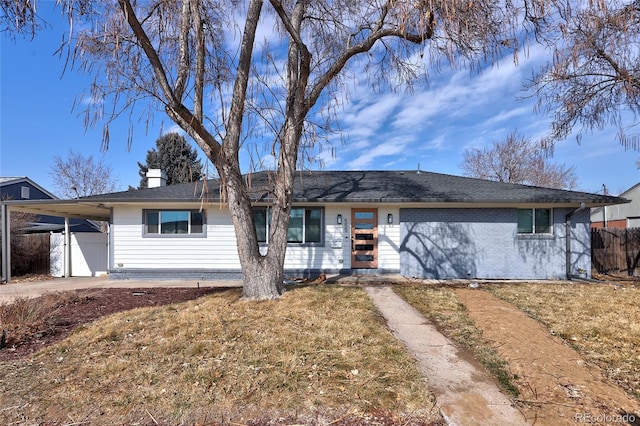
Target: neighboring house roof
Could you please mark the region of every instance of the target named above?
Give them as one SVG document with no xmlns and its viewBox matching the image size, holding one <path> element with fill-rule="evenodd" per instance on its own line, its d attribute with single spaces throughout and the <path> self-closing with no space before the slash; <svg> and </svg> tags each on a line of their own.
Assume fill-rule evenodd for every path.
<svg viewBox="0 0 640 426">
<path fill-rule="evenodd" d="M 0 186 L 1 186 L 6 183 L 9 182 L 20 179 L 23 179 L 24 177 L 23 178 L 19 177 L 0 177 Z"/>
<path fill-rule="evenodd" d="M 333 202 L 358 203 L 428 203 L 433 206 L 446 207 L 461 207 L 531 205 L 543 205 L 559 207 L 576 207 L 583 203 L 588 207 L 625 203 L 629 201 L 619 197 L 490 181 L 415 170 L 411 171 L 299 171 L 296 176 L 293 198 L 294 203 Z M 7 202 L 13 208 L 28 211 L 105 220 L 109 219 L 111 206 L 118 204 L 161 203 L 199 203 L 204 199 L 208 202 L 220 202 L 220 182 L 216 179 L 207 181 L 207 189 L 203 191 L 204 181 L 98 195 L 69 200 L 54 200 Z M 246 182 L 250 185 L 252 201 L 268 203 L 273 192 L 272 172 L 258 172 L 245 175 Z"/>
<path fill-rule="evenodd" d="M 640 218 L 640 182 L 639 182 L 620 194 L 619 197 L 630 200 L 630 204 L 621 205 L 606 209 L 606 221 L 612 221 L 623 220 L 632 218 L 636 219 Z M 604 218 L 603 207 L 591 209 L 591 218 L 592 222 L 602 222 Z"/>
<path fill-rule="evenodd" d="M 293 198 L 295 202 L 384 202 L 407 203 L 519 203 L 578 204 L 584 202 L 587 206 L 622 203 L 627 201 L 618 197 L 506 183 L 421 171 L 303 171 L 296 174 Z M 195 183 L 190 183 L 100 195 L 80 198 L 84 201 L 119 202 L 187 201 L 202 200 L 202 181 Z M 251 194 L 253 201 L 268 201 L 273 190 L 273 185 L 270 180 L 271 174 L 266 171 L 244 176 L 252 190 Z M 215 201 L 220 199 L 219 180 L 209 180 L 205 199 Z"/>
<path fill-rule="evenodd" d="M 39 185 L 29 178 L 27 177 L 0 177 L 0 196 L 5 199 L 7 194 L 16 199 L 22 199 L 19 195 L 20 193 L 16 191 L 9 191 L 13 187 L 18 188 L 18 185 L 22 186 L 25 184 L 37 190 L 38 193 L 30 195 L 29 199 L 56 199 L 56 196 Z"/>
<path fill-rule="evenodd" d="M 45 189 L 27 177 L 0 177 L 0 198 L 5 204 L 47 202 L 56 203 L 60 202 L 55 195 Z M 38 223 L 32 223 L 27 227 L 21 228 L 22 231 L 31 233 L 44 232 L 59 232 L 64 230 L 64 220 L 57 212 L 37 211 L 30 211 L 37 215 Z M 73 232 L 99 232 L 100 228 L 98 224 L 87 221 L 84 216 L 75 218 L 70 220 L 70 227 Z M 23 196 L 22 187 L 26 187 L 31 188 L 26 198 Z"/>
</svg>

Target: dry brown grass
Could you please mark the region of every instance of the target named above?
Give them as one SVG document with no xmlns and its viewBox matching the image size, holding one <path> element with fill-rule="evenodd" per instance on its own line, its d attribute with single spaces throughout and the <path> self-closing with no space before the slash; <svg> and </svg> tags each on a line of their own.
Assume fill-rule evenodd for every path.
<svg viewBox="0 0 640 426">
<path fill-rule="evenodd" d="M 411 357 L 389 332 L 366 294 L 359 288 L 315 287 L 295 289 L 276 302 L 240 302 L 240 291 L 230 291 L 180 304 L 129 311 L 114 315 L 84 327 L 62 342 L 26 360 L 0 366 L 0 421 L 32 423 L 44 421 L 85 422 L 103 424 L 157 423 L 173 424 L 246 422 L 250 419 L 271 419 L 281 416 L 311 423 L 377 410 L 393 413 L 400 417 L 407 415 L 421 416 L 426 423 L 440 420 L 432 396 Z"/>
<path fill-rule="evenodd" d="M 459 301 L 452 287 L 438 286 L 404 286 L 402 287 L 394 287 L 394 291 L 400 295 L 426 317 L 432 320 L 443 334 L 471 353 L 475 359 L 491 373 L 503 389 L 516 398 L 520 393 L 509 371 L 508 365 L 483 338 L 481 329 L 477 328 L 473 320 L 467 315 L 465 306 Z"/>
<path fill-rule="evenodd" d="M 0 331 L 5 332 L 6 340 L 3 342 L 8 348 L 18 343 L 45 335 L 52 331 L 56 324 L 56 311 L 61 307 L 75 302 L 84 297 L 90 297 L 90 291 L 81 293 L 71 292 L 51 292 L 37 299 L 33 299 L 25 297 L 17 298 L 11 303 L 0 303 Z"/>
<path fill-rule="evenodd" d="M 525 284 L 492 285 L 483 287 L 502 299 L 512 303 L 547 326 L 553 334 L 560 336 L 579 352 L 586 360 L 599 366 L 609 378 L 615 381 L 630 394 L 640 399 L 640 288 L 629 285 L 603 284 Z"/>
</svg>

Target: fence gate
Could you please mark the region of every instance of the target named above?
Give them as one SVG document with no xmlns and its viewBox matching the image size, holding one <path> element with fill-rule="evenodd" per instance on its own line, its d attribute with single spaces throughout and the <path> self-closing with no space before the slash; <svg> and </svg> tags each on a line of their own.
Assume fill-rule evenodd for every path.
<svg viewBox="0 0 640 426">
<path fill-rule="evenodd" d="M 591 229 L 591 246 L 592 268 L 599 273 L 618 274 L 622 274 L 630 276 L 636 276 L 640 275 L 640 228 L 630 228 L 626 229 L 612 228 Z"/>
<path fill-rule="evenodd" d="M 71 268 L 70 275 L 74 277 L 83 277 L 100 276 L 107 273 L 108 267 L 108 235 L 105 233 L 71 233 L 70 244 L 71 262 Z M 65 268 L 64 235 L 60 234 L 52 234 L 51 237 L 51 274 L 54 276 L 64 276 Z"/>
</svg>

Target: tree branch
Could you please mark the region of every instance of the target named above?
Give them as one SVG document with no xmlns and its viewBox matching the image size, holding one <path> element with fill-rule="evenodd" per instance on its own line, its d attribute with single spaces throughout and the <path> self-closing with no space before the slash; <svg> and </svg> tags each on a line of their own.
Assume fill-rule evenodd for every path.
<svg viewBox="0 0 640 426">
<path fill-rule="evenodd" d="M 380 29 L 370 34 L 366 39 L 359 43 L 349 47 L 339 56 L 331 67 L 321 77 L 313 86 L 308 96 L 306 106 L 308 110 L 312 108 L 321 94 L 324 88 L 339 74 L 350 59 L 358 54 L 369 51 L 377 41 L 387 37 L 394 37 L 401 38 L 412 43 L 419 44 L 433 37 L 433 26 L 429 26 L 423 34 L 409 34 L 400 29 L 388 28 L 390 29 Z"/>
<path fill-rule="evenodd" d="M 174 105 L 179 103 L 168 81 L 167 76 L 161 61 L 156 51 L 139 21 L 136 16 L 132 6 L 129 0 L 117 0 L 129 25 L 137 38 L 140 42 L 142 48 L 150 62 L 157 81 L 169 104 Z"/>
<path fill-rule="evenodd" d="M 237 71 L 236 78 L 233 89 L 232 99 L 227 126 L 227 130 L 224 142 L 225 149 L 228 155 L 237 155 L 238 151 L 246 97 L 251 65 L 251 61 L 257 27 L 260 16 L 263 3 L 261 0 L 251 0 L 248 7 L 243 38 L 241 43 L 240 56 Z"/>
<path fill-rule="evenodd" d="M 177 77 L 175 87 L 175 94 L 178 99 L 182 99 L 184 93 L 189 72 L 189 35 L 191 10 L 191 5 L 189 1 L 184 1 L 182 5 L 182 18 L 179 39 L 179 49 L 180 53 Z"/>
<path fill-rule="evenodd" d="M 191 6 L 194 18 L 194 25 L 196 33 L 195 41 L 196 45 L 196 59 L 195 72 L 194 95 L 194 115 L 199 122 L 203 122 L 203 99 L 205 64 L 205 54 L 206 56 L 204 29 L 204 25 L 200 11 L 200 0 L 192 0 L 192 4 Z"/>
<path fill-rule="evenodd" d="M 299 21 L 295 26 L 291 21 L 285 11 L 281 1 L 274 0 L 270 0 L 270 3 L 277 13 L 291 38 L 295 43 L 303 52 L 303 56 L 307 56 L 310 57 L 311 55 L 306 45 L 300 37 L 299 28 Z M 304 10 L 304 5 L 307 1 L 302 2 L 298 2 L 295 7 L 299 12 L 300 16 Z"/>
</svg>

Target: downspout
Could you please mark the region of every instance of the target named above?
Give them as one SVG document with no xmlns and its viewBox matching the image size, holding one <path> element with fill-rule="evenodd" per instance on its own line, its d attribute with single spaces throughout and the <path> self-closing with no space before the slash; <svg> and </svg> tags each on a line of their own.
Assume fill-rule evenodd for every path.
<svg viewBox="0 0 640 426">
<path fill-rule="evenodd" d="M 567 214 L 565 219 L 566 237 L 566 280 L 572 280 L 571 269 L 571 219 L 573 215 L 580 211 L 585 209 L 586 206 L 584 202 L 581 202 L 579 208 Z"/>
<path fill-rule="evenodd" d="M 0 200 L 1 226 L 2 242 L 2 246 L 1 250 L 2 254 L 2 268 L 0 280 L 0 283 L 9 283 L 11 280 L 11 258 L 10 251 L 11 249 L 10 244 L 11 238 L 10 231 L 11 233 L 10 222 L 10 213 L 6 204 Z"/>
<path fill-rule="evenodd" d="M 607 207 L 606 205 L 602 207 L 603 215 L 603 228 L 606 228 L 607 226 Z M 603 189 L 603 195 L 608 195 L 608 192 L 605 184 L 602 185 Z"/>
<path fill-rule="evenodd" d="M 108 238 L 107 239 L 107 274 L 111 274 L 113 270 L 113 239 L 112 229 L 113 219 L 113 207 L 110 207 L 109 210 L 110 212 L 109 217 L 109 221 L 107 225 Z"/>
<path fill-rule="evenodd" d="M 70 221 L 69 217 L 64 217 L 64 260 L 65 258 L 64 267 L 64 277 L 68 279 L 71 275 L 71 244 L 70 225 Z"/>
</svg>

